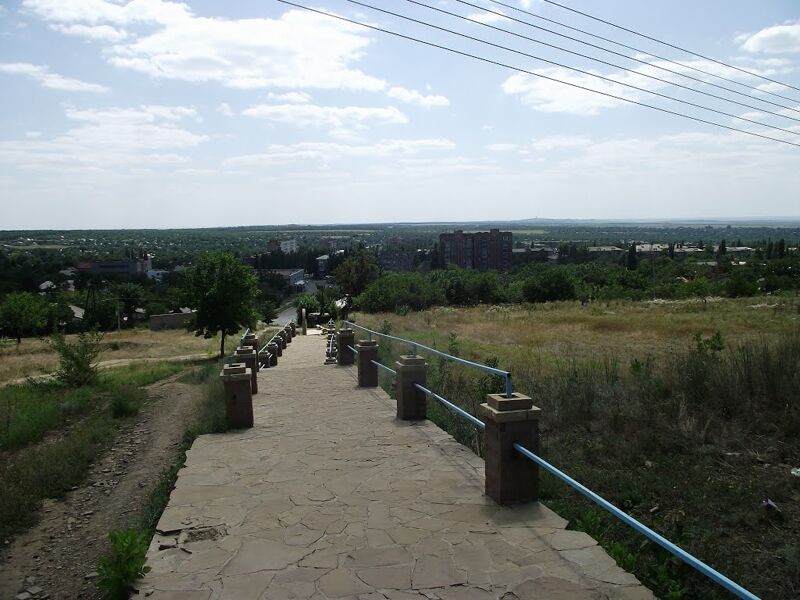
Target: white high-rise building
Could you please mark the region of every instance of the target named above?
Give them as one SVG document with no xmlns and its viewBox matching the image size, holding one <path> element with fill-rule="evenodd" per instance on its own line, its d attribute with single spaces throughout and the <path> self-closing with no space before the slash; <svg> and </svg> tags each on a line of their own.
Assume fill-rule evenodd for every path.
<svg viewBox="0 0 800 600">
<path fill-rule="evenodd" d="M 295 239 L 290 240 L 282 241 L 281 240 L 280 245 L 281 252 L 285 254 L 295 254 L 298 250 L 298 245 Z"/>
</svg>

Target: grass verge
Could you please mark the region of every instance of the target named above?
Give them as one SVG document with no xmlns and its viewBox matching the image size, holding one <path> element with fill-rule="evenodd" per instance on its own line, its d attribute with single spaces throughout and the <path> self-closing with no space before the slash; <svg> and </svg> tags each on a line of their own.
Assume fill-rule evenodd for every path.
<svg viewBox="0 0 800 600">
<path fill-rule="evenodd" d="M 144 396 L 140 387 L 174 374 L 186 365 L 132 365 L 103 373 L 97 385 L 73 390 L 65 389 L 53 384 L 32 384 L 0 389 L 0 413 L 3 419 L 2 449 L 0 461 L 0 541 L 35 523 L 37 510 L 44 498 L 59 498 L 83 480 L 92 462 L 111 443 L 121 422 L 114 414 L 114 405 L 122 404 L 125 408 L 118 416 L 135 413 Z"/>
</svg>

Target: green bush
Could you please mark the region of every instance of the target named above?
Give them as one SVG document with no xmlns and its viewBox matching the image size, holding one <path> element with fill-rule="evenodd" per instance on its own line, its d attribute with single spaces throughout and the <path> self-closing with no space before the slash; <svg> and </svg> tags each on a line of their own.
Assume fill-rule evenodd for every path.
<svg viewBox="0 0 800 600">
<path fill-rule="evenodd" d="M 116 419 L 136 415 L 145 396 L 145 392 L 140 388 L 133 385 L 124 385 L 114 392 L 110 398 L 109 407 L 111 412 L 111 416 Z"/>
<path fill-rule="evenodd" d="M 79 387 L 93 383 L 97 378 L 97 367 L 93 363 L 101 351 L 101 345 L 102 335 L 96 332 L 83 332 L 78 334 L 75 342 L 70 344 L 61 333 L 55 333 L 51 338 L 51 345 L 57 353 L 59 358 L 59 368 L 55 375 L 58 380 L 69 387 Z"/>
<path fill-rule="evenodd" d="M 367 312 L 390 311 L 402 306 L 407 306 L 412 310 L 420 310 L 434 305 L 446 303 L 446 298 L 442 288 L 433 284 L 429 278 L 419 273 L 396 273 L 392 272 L 385 275 L 368 286 L 364 292 L 355 299 L 356 305 Z"/>
<path fill-rule="evenodd" d="M 98 588 L 103 592 L 106 599 L 111 600 L 123 600 L 128 598 L 131 590 L 131 585 L 150 571 L 150 567 L 145 566 L 149 537 L 147 532 L 133 529 L 110 532 L 109 536 L 112 546 L 112 556 L 101 559 L 98 571 Z"/>
<path fill-rule="evenodd" d="M 575 286 L 573 282 L 563 269 L 549 269 L 537 276 L 532 277 L 525 282 L 523 290 L 525 298 L 528 302 L 545 302 L 575 299 L 576 295 Z"/>
<path fill-rule="evenodd" d="M 298 296 L 294 301 L 294 305 L 297 311 L 297 323 L 302 325 L 302 311 L 305 307 L 307 314 L 321 311 L 320 303 L 316 296 L 309 294 Z"/>
</svg>

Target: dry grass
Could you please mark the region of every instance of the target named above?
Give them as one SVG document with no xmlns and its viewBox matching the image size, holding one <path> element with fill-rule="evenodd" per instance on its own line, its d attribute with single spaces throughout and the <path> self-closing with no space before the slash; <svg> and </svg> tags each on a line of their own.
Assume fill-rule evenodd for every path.
<svg viewBox="0 0 800 600">
<path fill-rule="evenodd" d="M 501 365 L 512 370 L 519 366 L 520 350 L 524 350 L 524 362 L 529 365 L 531 353 L 543 364 L 564 356 L 579 360 L 591 360 L 601 355 L 625 361 L 646 354 L 659 358 L 687 349 L 692 343 L 691 338 L 696 332 L 711 333 L 719 330 L 727 342 L 739 342 L 800 327 L 800 301 L 774 298 L 746 298 L 664 302 L 639 302 L 619 301 L 582 306 L 576 302 L 553 303 L 523 306 L 481 306 L 470 308 L 441 307 L 409 314 L 403 317 L 390 313 L 354 315 L 360 323 L 377 328 L 384 320 L 390 322 L 396 334 L 441 348 L 447 348 L 449 334 L 454 333 L 461 339 L 465 355 L 480 359 L 488 355 L 497 356 Z"/>
<path fill-rule="evenodd" d="M 126 330 L 119 332 L 110 332 L 105 334 L 102 344 L 103 349 L 98 362 L 122 365 L 131 359 L 167 359 L 181 356 L 198 355 L 213 356 L 218 350 L 219 338 L 205 339 L 180 330 L 152 332 L 148 330 Z M 58 368 L 58 358 L 46 339 L 27 338 L 18 346 L 12 341 L 4 340 L 0 347 L 0 384 L 31 376 L 53 373 Z"/>
</svg>

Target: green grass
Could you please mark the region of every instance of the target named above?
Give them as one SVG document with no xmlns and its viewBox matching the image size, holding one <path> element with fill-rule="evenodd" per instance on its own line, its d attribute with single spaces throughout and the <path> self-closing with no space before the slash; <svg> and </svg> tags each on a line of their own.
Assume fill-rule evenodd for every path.
<svg viewBox="0 0 800 600">
<path fill-rule="evenodd" d="M 43 498 L 61 498 L 69 489 L 81 483 L 90 465 L 113 439 L 122 418 L 136 414 L 145 397 L 141 387 L 185 369 L 187 365 L 167 364 L 129 366 L 104 372 L 97 384 L 77 389 L 64 388 L 54 383 L 25 385 L 0 388 L 0 444 L 0 541 L 33 524 Z M 44 440 L 47 433 L 59 429 L 59 435 Z"/>
</svg>

